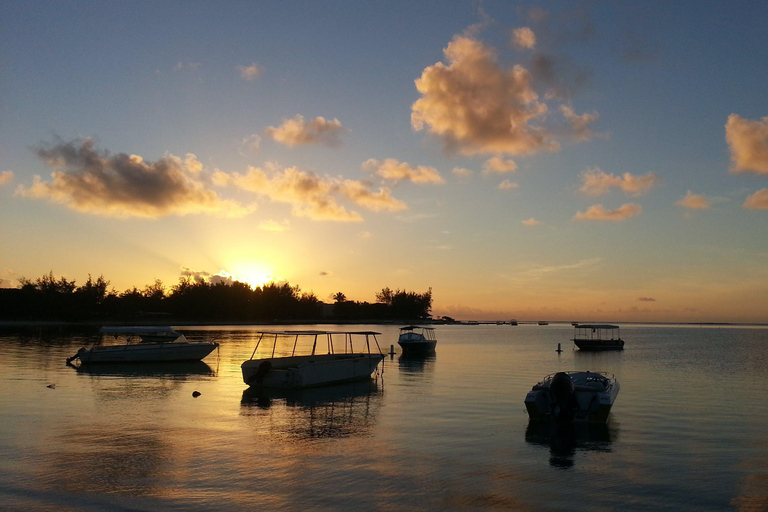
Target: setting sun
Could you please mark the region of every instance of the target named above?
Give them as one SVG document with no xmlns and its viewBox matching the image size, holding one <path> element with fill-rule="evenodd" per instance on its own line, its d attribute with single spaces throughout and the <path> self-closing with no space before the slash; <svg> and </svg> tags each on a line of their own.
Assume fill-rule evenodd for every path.
<svg viewBox="0 0 768 512">
<path fill-rule="evenodd" d="M 239 264 L 233 266 L 233 276 L 236 280 L 247 283 L 254 288 L 259 287 L 276 279 L 270 270 L 264 264 L 248 262 L 250 263 Z"/>
</svg>

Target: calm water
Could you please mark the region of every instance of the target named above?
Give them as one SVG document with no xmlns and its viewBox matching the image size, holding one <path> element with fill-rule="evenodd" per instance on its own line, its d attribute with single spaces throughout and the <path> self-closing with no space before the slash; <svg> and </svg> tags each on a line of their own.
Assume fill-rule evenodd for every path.
<svg viewBox="0 0 768 512">
<path fill-rule="evenodd" d="M 180 328 L 193 340 L 218 340 L 222 347 L 198 365 L 153 369 L 107 368 L 82 373 L 63 363 L 95 335 L 91 332 L 0 330 L 0 510 L 400 510 L 768 510 L 768 329 L 623 325 L 624 352 L 589 354 L 572 350 L 570 325 L 487 326 L 439 326 L 436 356 L 426 359 L 386 358 L 375 381 L 288 394 L 258 395 L 247 392 L 238 367 L 255 348 L 254 328 Z M 527 392 L 542 376 L 557 370 L 588 370 L 614 372 L 622 387 L 606 428 L 580 428 L 558 434 L 530 425 L 522 402 Z M 385 352 L 397 339 L 396 326 L 354 326 L 384 332 L 378 339 Z M 560 356 L 554 351 L 559 341 L 565 350 Z"/>
</svg>

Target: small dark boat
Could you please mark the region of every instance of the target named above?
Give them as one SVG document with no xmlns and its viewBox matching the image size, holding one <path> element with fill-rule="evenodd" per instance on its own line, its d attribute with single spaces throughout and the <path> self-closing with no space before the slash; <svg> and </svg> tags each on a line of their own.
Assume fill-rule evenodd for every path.
<svg viewBox="0 0 768 512">
<path fill-rule="evenodd" d="M 624 342 L 620 336 L 620 326 L 604 324 L 576 324 L 573 341 L 580 350 L 621 350 L 624 346 Z"/>
</svg>

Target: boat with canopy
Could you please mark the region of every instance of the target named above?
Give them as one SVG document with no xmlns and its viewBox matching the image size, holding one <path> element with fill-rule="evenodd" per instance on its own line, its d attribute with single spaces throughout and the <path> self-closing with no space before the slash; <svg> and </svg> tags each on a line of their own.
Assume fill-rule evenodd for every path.
<svg viewBox="0 0 768 512">
<path fill-rule="evenodd" d="M 250 359 L 243 362 L 241 366 L 244 383 L 250 386 L 260 386 L 268 388 L 304 388 L 349 381 L 369 379 L 384 358 L 376 336 L 382 333 L 370 331 L 344 331 L 286 330 L 284 331 L 262 331 L 257 333 L 258 341 Z"/>
</svg>

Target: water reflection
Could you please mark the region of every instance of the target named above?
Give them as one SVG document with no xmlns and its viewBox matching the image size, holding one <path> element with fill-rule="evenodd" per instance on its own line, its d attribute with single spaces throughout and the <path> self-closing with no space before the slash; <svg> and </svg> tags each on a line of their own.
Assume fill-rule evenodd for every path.
<svg viewBox="0 0 768 512">
<path fill-rule="evenodd" d="M 381 404 L 383 392 L 375 380 L 365 381 L 313 388 L 293 390 L 275 390 L 250 387 L 243 392 L 241 403 L 241 414 L 254 417 L 260 421 L 258 428 L 265 427 L 275 433 L 301 439 L 332 438 L 367 435 L 371 435 L 378 409 Z"/>
<path fill-rule="evenodd" d="M 77 367 L 78 374 L 84 374 L 96 376 L 148 377 L 171 377 L 202 376 L 214 376 L 215 372 L 209 365 L 202 361 L 189 361 L 185 362 L 158 362 L 115 364 L 87 365 L 81 365 Z"/>
<path fill-rule="evenodd" d="M 430 353 L 402 353 L 398 359 L 398 363 L 400 371 L 406 373 L 421 373 L 427 371 L 433 371 L 436 358 L 436 354 L 432 352 Z"/>
<path fill-rule="evenodd" d="M 107 430 L 101 431 L 96 427 L 80 426 L 56 437 L 56 449 L 46 457 L 46 469 L 37 476 L 39 488 L 78 493 L 116 493 L 140 496 L 152 495 L 156 493 L 165 466 L 172 457 L 173 447 L 163 439 L 163 433 L 128 427 L 122 431 Z"/>
<path fill-rule="evenodd" d="M 549 447 L 550 453 L 550 466 L 560 469 L 568 469 L 573 467 L 575 454 L 580 451 L 611 453 L 611 442 L 618 440 L 618 425 L 612 422 L 608 424 L 572 423 L 561 424 L 550 421 L 544 421 L 530 420 L 525 435 L 526 442 L 535 445 Z"/>
</svg>

